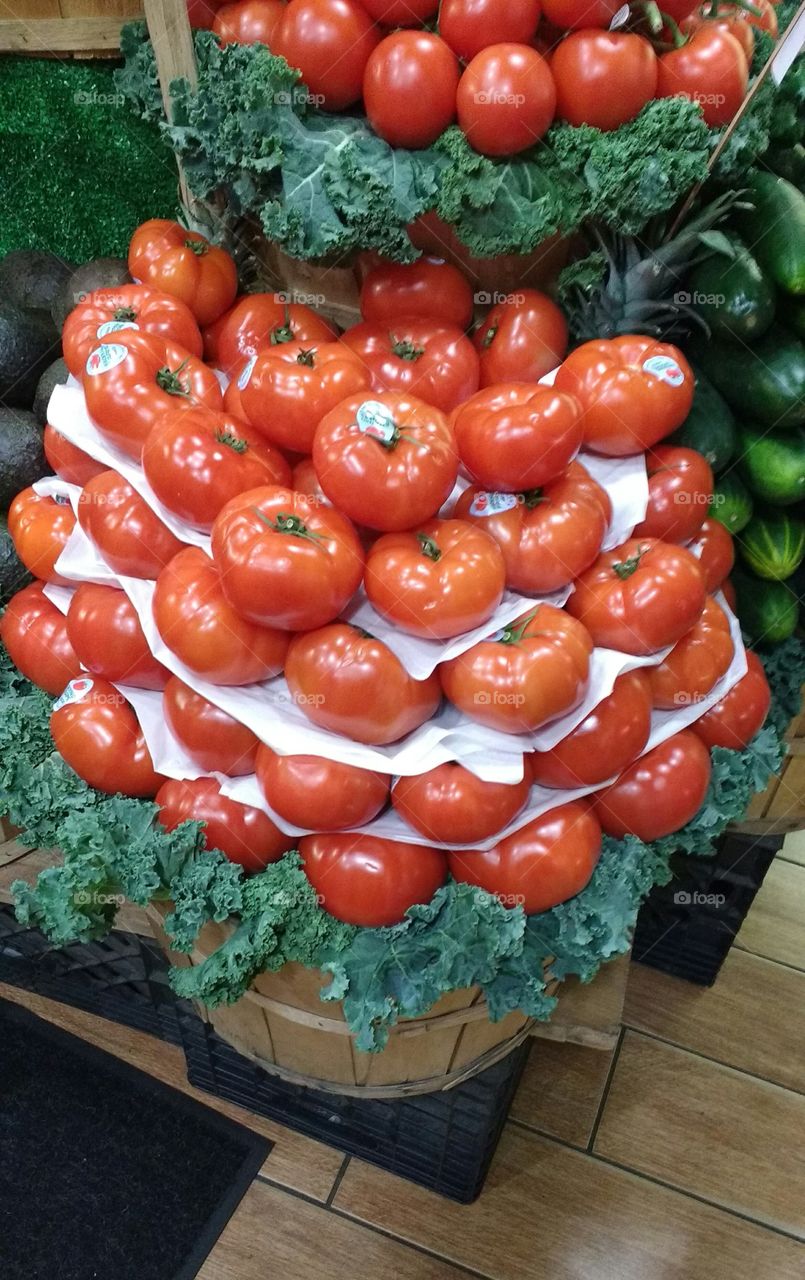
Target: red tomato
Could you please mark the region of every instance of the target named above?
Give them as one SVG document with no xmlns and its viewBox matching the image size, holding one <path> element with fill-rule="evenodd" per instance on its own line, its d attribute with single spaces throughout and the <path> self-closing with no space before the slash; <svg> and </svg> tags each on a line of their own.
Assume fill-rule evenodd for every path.
<svg viewBox="0 0 805 1280">
<path fill-rule="evenodd" d="M 364 70 L 370 55 L 380 39 L 380 34 L 363 6 L 355 0 L 294 0 L 286 9 L 274 32 L 273 52 L 284 57 L 292 67 L 298 68 L 315 105 L 330 111 L 339 111 L 358 101 L 361 95 Z"/>
<path fill-rule="evenodd" d="M 451 493 L 459 469 L 453 434 L 441 411 L 406 393 L 379 393 L 373 398 L 364 393 L 349 397 L 322 419 L 316 432 L 312 458 L 320 485 L 334 505 L 355 521 L 386 532 L 397 532 L 434 516 Z"/>
<path fill-rule="evenodd" d="M 193 28 L 204 29 L 210 29 L 215 16 L 215 12 L 221 0 L 186 0 L 189 21 Z"/>
<path fill-rule="evenodd" d="M 371 821 L 388 804 L 390 779 L 388 775 L 312 755 L 279 755 L 265 745 L 260 746 L 256 767 L 258 782 L 265 798 L 272 810 L 287 822 L 302 829 L 335 831 L 361 826 Z"/>
<path fill-rule="evenodd" d="M 361 359 L 339 340 L 311 347 L 300 341 L 262 349 L 241 392 L 241 401 L 247 420 L 274 444 L 299 453 L 310 453 L 318 423 L 344 399 L 369 388 L 369 374 Z"/>
<path fill-rule="evenodd" d="M 90 786 L 107 793 L 119 793 L 132 797 L 152 798 L 166 779 L 154 771 L 152 759 L 133 709 L 126 699 L 108 681 L 96 677 L 82 676 L 71 681 L 61 698 L 56 703 L 50 718 L 50 728 L 56 749 L 70 768 Z"/>
<path fill-rule="evenodd" d="M 78 516 L 80 525 L 107 564 L 116 574 L 145 579 L 155 579 L 164 567 L 185 545 L 174 535 L 127 481 L 115 471 L 105 470 L 85 483 L 79 499 Z"/>
<path fill-rule="evenodd" d="M 282 669 L 288 642 L 285 632 L 257 626 L 238 615 L 225 598 L 219 573 L 209 558 L 200 548 L 187 547 L 174 557 L 158 578 L 153 601 L 154 620 L 164 642 L 188 668 L 212 683 L 220 685 L 241 685 L 265 680 L 278 674 Z"/>
<path fill-rule="evenodd" d="M 364 320 L 376 324 L 393 325 L 401 315 L 436 321 L 465 330 L 471 322 L 474 302 L 472 289 L 466 278 L 455 266 L 439 258 L 423 256 L 414 262 L 403 264 L 384 260 L 368 272 L 361 287 L 360 308 Z"/>
<path fill-rule="evenodd" d="M 285 675 L 294 701 L 312 722 L 356 741 L 377 745 L 395 742 L 418 727 L 434 714 L 441 702 L 441 686 L 435 672 L 423 681 L 410 676 L 398 659 L 383 642 L 348 624 L 338 622 L 293 638 L 286 658 Z"/>
<path fill-rule="evenodd" d="M 571 33 L 556 49 L 550 63 L 557 90 L 557 117 L 575 126 L 586 124 L 605 131 L 613 130 L 633 119 L 654 96 L 658 77 L 657 58 L 651 43 L 640 35 L 591 28 Z"/>
<path fill-rule="evenodd" d="M 536 290 L 524 288 L 503 298 L 492 307 L 473 335 L 473 340 L 480 357 L 481 387 L 508 382 L 536 382 L 556 367 L 565 356 L 568 339 L 567 323 L 561 311 L 548 296 Z"/>
<path fill-rule="evenodd" d="M 204 824 L 203 843 L 206 848 L 219 850 L 228 860 L 241 866 L 249 873 L 256 873 L 280 859 L 283 853 L 293 847 L 294 840 L 283 833 L 262 810 L 242 804 L 221 794 L 220 784 L 214 778 L 200 778 L 193 780 L 167 780 L 160 788 L 155 798 L 162 827 L 171 832 L 183 822 L 196 821 Z"/>
<path fill-rule="evenodd" d="M 579 404 L 573 397 L 555 389 L 526 383 L 510 383 L 484 389 L 458 408 L 451 418 L 460 457 L 470 477 L 475 483 L 491 490 L 519 492 L 538 487 L 557 477 L 568 465 L 582 442 L 582 417 Z"/>
<path fill-rule="evenodd" d="M 725 599 L 727 604 L 732 612 L 736 614 L 737 608 L 737 598 L 735 588 L 730 579 L 726 578 L 720 585 L 720 589 Z"/>
<path fill-rule="evenodd" d="M 129 456 L 139 461 L 144 443 L 152 427 L 170 410 L 189 410 L 200 405 L 213 410 L 221 410 L 223 406 L 222 394 L 215 374 L 197 358 L 155 336 L 125 329 L 116 335 L 116 341 L 102 344 L 88 357 L 83 382 L 88 412 L 103 436 Z"/>
<path fill-rule="evenodd" d="M 599 552 L 611 515 L 611 504 L 606 491 L 593 480 L 581 464 L 573 461 L 565 472 L 543 487 L 518 494 L 492 493 L 471 486 L 460 495 L 451 514 L 476 525 L 491 535 L 501 548 L 506 568 L 507 587 L 525 594 L 536 595 L 551 592 L 569 584 L 593 563 Z"/>
<path fill-rule="evenodd" d="M 129 331 L 140 331 L 157 337 L 198 357 L 202 356 L 202 337 L 193 313 L 181 300 L 168 293 L 143 285 L 125 285 L 94 290 L 70 312 L 65 322 L 62 337 L 64 358 L 70 373 L 78 379 L 83 375 L 88 357 L 99 344 L 118 342 L 117 333 Z"/>
<path fill-rule="evenodd" d="M 122 590 L 114 587 L 85 582 L 79 585 L 72 598 L 67 615 L 67 629 L 70 642 L 84 667 L 93 675 L 109 681 L 157 691 L 164 688 L 170 672 L 152 656 L 135 608 Z"/>
<path fill-rule="evenodd" d="M 308 457 L 298 462 L 293 468 L 291 488 L 296 492 L 310 499 L 325 505 L 332 505 L 321 487 L 316 474 L 312 458 Z"/>
<path fill-rule="evenodd" d="M 501 43 L 485 48 L 472 59 L 461 77 L 456 99 L 459 124 L 473 149 L 489 156 L 506 156 L 531 148 L 542 138 L 553 120 L 556 103 L 556 89 L 548 63 L 536 50 L 525 44 Z"/>
<path fill-rule="evenodd" d="M 738 9 L 738 13 L 750 26 L 767 32 L 772 38 L 776 39 L 779 33 L 779 25 L 773 0 L 752 0 L 753 7 L 760 10 L 759 15 L 748 10 Z M 720 13 L 722 9 L 728 14 L 735 11 L 731 6 L 719 6 L 718 12 Z"/>
<path fill-rule="evenodd" d="M 542 7 L 539 0 L 442 0 L 439 15 L 439 34 L 461 60 L 467 62 L 489 45 L 504 43 L 530 44 L 536 32 Z"/>
<path fill-rule="evenodd" d="M 633 531 L 633 537 L 649 537 L 668 542 L 687 543 L 700 532 L 713 496 L 714 480 L 712 470 L 705 458 L 697 451 L 684 447 L 665 445 L 649 451 L 646 457 L 649 491 L 648 505 L 645 518 Z"/>
<path fill-rule="evenodd" d="M 152 286 L 176 297 L 188 306 L 200 326 L 210 325 L 231 306 L 237 293 L 237 270 L 232 257 L 224 250 L 212 244 L 199 233 L 189 230 L 170 220 L 154 219 L 145 222 L 135 231 L 129 246 L 128 259 L 129 272 L 135 280 Z"/>
<path fill-rule="evenodd" d="M 728 530 L 717 519 L 709 518 L 703 522 L 696 539 L 689 549 L 698 554 L 699 564 L 705 578 L 706 590 L 711 593 L 723 586 L 724 580 L 731 572 L 735 561 L 734 541 Z"/>
<path fill-rule="evenodd" d="M 403 317 L 397 320 L 391 333 L 386 322 L 363 322 L 346 331 L 341 339 L 362 361 L 369 377 L 370 386 L 377 393 L 388 391 L 413 395 L 444 412 L 449 412 L 477 391 L 479 383 L 479 360 L 471 342 L 459 328 L 432 319 Z"/>
<path fill-rule="evenodd" d="M 215 363 L 229 375 L 242 374 L 240 380 L 243 384 L 250 375 L 244 368 L 245 362 L 259 352 L 288 343 L 297 343 L 306 348 L 334 341 L 338 332 L 326 321 L 306 305 L 288 302 L 285 294 L 257 293 L 244 296 L 229 311 L 216 328 Z"/>
<path fill-rule="evenodd" d="M 450 872 L 457 881 L 476 885 L 496 897 L 507 908 L 520 906 L 527 915 L 544 912 L 578 894 L 590 880 L 600 855 L 602 838 L 599 824 L 586 802 L 576 801 L 549 810 L 501 841 L 491 851 L 465 850 L 448 854 Z"/>
<path fill-rule="evenodd" d="M 361 0 L 362 7 L 376 22 L 395 27 L 417 26 L 426 21 L 436 13 L 440 0 Z"/>
<path fill-rule="evenodd" d="M 709 596 L 701 616 L 658 666 L 648 669 L 654 706 L 661 709 L 672 709 L 698 702 L 709 693 L 727 670 L 733 657 L 734 649 L 728 620 L 722 608 Z"/>
<path fill-rule="evenodd" d="M 228 414 L 199 407 L 188 411 L 173 411 L 163 416 L 152 429 L 143 448 L 142 463 L 146 476 L 157 497 L 169 511 L 200 530 L 210 531 L 217 515 L 230 499 L 248 490 L 271 484 L 284 485 L 290 482 L 291 468 L 283 456 L 258 433 Z"/>
<path fill-rule="evenodd" d="M 631 834 L 646 842 L 650 842 L 678 831 L 692 819 L 701 807 L 710 781 L 711 764 L 708 750 L 694 733 L 685 729 L 651 750 L 628 767 L 613 784 L 597 793 L 595 800 L 595 813 L 605 833 L 618 838 Z"/>
<path fill-rule="evenodd" d="M 387 927 L 402 922 L 408 908 L 418 903 L 428 903 L 447 878 L 447 858 L 441 850 L 425 845 L 404 843 L 357 833 L 306 835 L 299 843 L 305 874 L 329 914 L 347 923 L 370 928 Z"/>
<path fill-rule="evenodd" d="M 724 747 L 734 750 L 744 750 L 764 724 L 769 709 L 771 696 L 763 664 L 753 651 L 746 650 L 748 673 L 714 706 L 691 725 L 691 729 L 707 747 Z"/>
<path fill-rule="evenodd" d="M 266 486 L 232 499 L 219 514 L 212 529 L 212 554 L 220 573 L 223 592 L 233 609 L 250 622 L 290 630 L 308 630 L 330 623 L 344 608 L 360 585 L 364 568 L 364 552 L 350 520 L 333 509 L 280 486 Z"/>
<path fill-rule="evenodd" d="M 7 515 L 7 526 L 18 557 L 29 571 L 38 579 L 64 585 L 67 581 L 56 572 L 55 565 L 71 534 L 76 522 L 72 509 L 67 498 L 41 497 L 30 487 L 23 490 L 14 498 Z"/>
<path fill-rule="evenodd" d="M 544 20 L 556 27 L 564 29 L 594 28 L 608 28 L 615 14 L 621 6 L 618 0 L 542 0 L 541 7 Z M 696 0 L 691 0 L 692 8 Z"/>
<path fill-rule="evenodd" d="M 394 147 L 417 149 L 426 147 L 435 141 L 454 120 L 456 112 L 456 92 L 459 82 L 459 64 L 450 47 L 437 35 L 429 31 L 400 30 L 386 36 L 371 53 L 365 67 L 362 88 L 365 109 L 369 122 L 376 133 Z"/>
<path fill-rule="evenodd" d="M 618 338 L 594 340 L 583 344 L 569 355 L 556 374 L 555 388 L 574 395 L 582 404 L 584 440 L 589 448 L 610 456 L 625 456 L 649 448 L 680 425 L 688 415 L 693 400 L 694 376 L 686 360 L 677 348 L 644 336 L 627 335 Z"/>
<path fill-rule="evenodd" d="M 444 692 L 451 702 L 472 719 L 501 732 L 515 734 L 529 732 L 571 710 L 579 704 L 587 689 L 592 642 L 584 627 L 562 610 L 550 605 L 541 605 L 490 638 L 482 640 L 464 653 L 441 664 L 438 668 Z"/>
<path fill-rule="evenodd" d="M 681 23 L 697 6 L 699 0 L 668 0 L 668 4 L 663 6 L 662 14 L 666 14 L 676 21 L 677 23 Z"/>
<path fill-rule="evenodd" d="M 472 630 L 487 621 L 500 603 L 505 585 L 505 567 L 500 548 L 487 533 L 462 520 L 433 520 L 416 531 L 389 533 L 378 539 L 369 552 L 366 566 L 365 587 L 368 598 L 378 612 L 395 623 L 400 630 L 427 639 L 445 639 Z"/>
<path fill-rule="evenodd" d="M 225 411 L 248 425 L 251 425 L 242 403 L 242 395 L 241 390 L 238 384 L 239 379 L 232 379 L 228 384 L 224 392 L 223 401 L 223 406 Z"/>
<path fill-rule="evenodd" d="M 651 688 L 648 676 L 643 669 L 635 669 L 619 676 L 609 694 L 555 747 L 545 752 L 534 752 L 530 759 L 534 781 L 541 786 L 564 789 L 598 785 L 619 773 L 639 755 L 647 743 L 651 726 Z"/>
<path fill-rule="evenodd" d="M 749 65 L 753 57 L 755 41 L 752 27 L 749 23 L 749 16 L 745 11 L 725 6 L 720 6 L 721 12 L 719 17 L 707 17 L 701 12 L 691 12 L 679 25 L 684 34 L 689 35 L 706 25 L 734 36 L 742 47 Z"/>
<path fill-rule="evenodd" d="M 43 445 L 46 459 L 53 472 L 67 482 L 83 487 L 91 478 L 102 473 L 106 469 L 105 464 L 98 462 L 70 441 L 49 424 L 44 428 Z"/>
<path fill-rule="evenodd" d="M 69 681 L 80 674 L 80 663 L 68 636 L 66 620 L 61 612 L 44 594 L 42 584 L 35 582 L 15 593 L 8 603 L 0 619 L 0 638 L 15 666 L 32 682 L 49 694 L 56 696 L 62 692 Z"/>
<path fill-rule="evenodd" d="M 703 612 L 706 596 L 704 577 L 695 557 L 684 548 L 650 539 L 629 539 L 618 547 L 601 554 L 595 564 L 578 579 L 566 606 L 569 612 L 584 623 L 597 645 L 636 655 L 651 654 L 677 642 L 694 624 Z"/>
<path fill-rule="evenodd" d="M 234 777 L 254 773 L 259 741 L 255 734 L 244 725 L 188 686 L 176 676 L 171 676 L 165 686 L 163 696 L 163 710 L 166 723 L 176 739 L 197 766 L 209 773 L 219 772 Z"/>
<path fill-rule="evenodd" d="M 211 28 L 222 43 L 237 43 L 244 44 L 263 43 L 270 45 L 277 26 L 283 15 L 285 8 L 284 0 L 240 0 L 240 2 L 225 4 L 216 14 Z"/>
<path fill-rule="evenodd" d="M 746 95 L 749 71 L 745 53 L 735 36 L 706 24 L 692 34 L 686 44 L 660 55 L 656 96 L 660 98 L 679 96 L 699 104 L 706 124 L 712 128 L 729 123 Z"/>
<path fill-rule="evenodd" d="M 531 775 L 526 766 L 521 783 L 508 784 L 483 781 L 459 763 L 449 762 L 416 776 L 399 778 L 392 790 L 392 804 L 399 815 L 410 827 L 436 843 L 474 844 L 492 837 L 509 824 L 525 806 L 531 786 Z"/>
</svg>

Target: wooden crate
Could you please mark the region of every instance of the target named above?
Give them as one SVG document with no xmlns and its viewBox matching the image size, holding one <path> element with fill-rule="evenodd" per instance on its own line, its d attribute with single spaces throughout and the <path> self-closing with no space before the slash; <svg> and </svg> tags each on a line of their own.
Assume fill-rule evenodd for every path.
<svg viewBox="0 0 805 1280">
<path fill-rule="evenodd" d="M 731 829 L 750 834 L 784 834 L 805 828 L 805 701 L 799 716 L 793 720 L 786 734 L 787 754 L 779 773 L 771 779 L 766 789 L 754 797 L 742 822 L 733 825 Z"/>
<path fill-rule="evenodd" d="M 125 23 L 144 16 L 144 0 L 0 0 L 0 52 L 22 54 L 40 57 L 106 57 L 119 55 L 121 28 Z"/>
</svg>

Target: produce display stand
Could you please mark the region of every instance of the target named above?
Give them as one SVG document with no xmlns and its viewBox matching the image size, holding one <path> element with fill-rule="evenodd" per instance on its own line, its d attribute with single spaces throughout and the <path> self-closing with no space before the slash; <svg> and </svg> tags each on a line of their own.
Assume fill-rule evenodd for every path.
<svg viewBox="0 0 805 1280">
<path fill-rule="evenodd" d="M 785 735 L 786 753 L 781 769 L 770 781 L 765 790 L 755 795 L 749 806 L 744 820 L 733 825 L 732 830 L 749 835 L 782 835 L 805 828 L 805 709 L 792 722 Z"/>
<path fill-rule="evenodd" d="M 109 57 L 119 55 L 120 31 L 123 24 L 144 15 L 141 0 L 14 0 L 13 6 L 4 7 L 0 22 L 0 53 L 28 54 L 39 57 L 46 56 Z M 11 11 L 14 17 L 6 16 Z"/>
</svg>

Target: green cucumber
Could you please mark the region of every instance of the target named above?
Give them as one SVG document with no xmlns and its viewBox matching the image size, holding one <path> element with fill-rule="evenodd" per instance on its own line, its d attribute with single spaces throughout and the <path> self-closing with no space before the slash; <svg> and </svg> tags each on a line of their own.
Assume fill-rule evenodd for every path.
<svg viewBox="0 0 805 1280">
<path fill-rule="evenodd" d="M 772 283 L 748 249 L 739 242 L 733 242 L 734 255 L 730 257 L 725 253 L 715 253 L 699 265 L 690 276 L 689 287 L 692 302 L 698 313 L 706 322 L 715 338 L 732 339 L 742 343 L 751 342 L 765 333 L 773 322 L 775 311 L 775 291 Z"/>
<path fill-rule="evenodd" d="M 805 558 L 805 521 L 780 513 L 772 515 L 755 515 L 743 531 L 737 541 L 741 556 L 750 569 L 762 579 L 780 581 L 790 578 Z"/>
<path fill-rule="evenodd" d="M 776 323 L 767 333 L 750 347 L 724 342 L 697 343 L 694 356 L 703 366 L 706 374 L 736 412 L 769 427 L 792 427 L 805 424 L 805 344 Z"/>
<path fill-rule="evenodd" d="M 748 178 L 749 194 L 754 208 L 742 213 L 738 219 L 740 228 L 757 259 L 779 287 L 787 292 L 799 295 L 805 293 L 805 197 L 794 185 L 778 175 L 761 170 L 750 171 Z"/>
<path fill-rule="evenodd" d="M 801 428 L 791 432 L 768 432 L 762 429 L 748 426 L 740 430 L 741 468 L 753 493 L 773 506 L 788 506 L 805 498 L 805 431 Z"/>
<path fill-rule="evenodd" d="M 753 503 L 751 495 L 737 474 L 732 471 L 720 478 L 714 489 L 708 515 L 722 523 L 732 535 L 742 531 L 751 520 L 753 513 Z"/>
<path fill-rule="evenodd" d="M 737 435 L 735 417 L 727 402 L 697 365 L 692 364 L 695 380 L 694 398 L 690 412 L 682 425 L 673 434 L 667 442 L 697 450 L 704 456 L 716 474 L 723 470 L 733 458 L 737 445 Z"/>
<path fill-rule="evenodd" d="M 798 598 L 785 582 L 767 581 L 734 572 L 731 579 L 736 592 L 736 608 L 742 630 L 752 645 L 763 644 L 778 644 L 789 638 L 797 629 L 800 608 Z"/>
<path fill-rule="evenodd" d="M 781 295 L 778 307 L 778 320 L 793 334 L 805 342 L 805 297 L 799 298 L 789 295 Z"/>
</svg>

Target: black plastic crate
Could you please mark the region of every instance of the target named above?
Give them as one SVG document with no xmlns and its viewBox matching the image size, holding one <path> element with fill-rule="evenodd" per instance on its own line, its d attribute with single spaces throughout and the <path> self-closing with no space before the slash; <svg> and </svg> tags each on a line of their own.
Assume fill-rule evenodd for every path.
<svg viewBox="0 0 805 1280">
<path fill-rule="evenodd" d="M 183 1012 L 181 1018 L 189 1082 L 203 1091 L 257 1113 L 457 1201 L 469 1203 L 480 1194 L 527 1057 L 528 1041 L 484 1072 L 447 1091 L 385 1101 L 342 1095 L 287 1082 L 240 1055 L 198 1018 Z"/>
<path fill-rule="evenodd" d="M 672 859 L 673 879 L 667 886 L 654 886 L 638 915 L 632 954 L 634 960 L 670 974 L 704 986 L 713 984 L 784 837 L 775 835 L 746 835 L 728 832 L 720 841 L 715 856 L 701 857 L 679 854 Z"/>
</svg>

